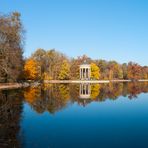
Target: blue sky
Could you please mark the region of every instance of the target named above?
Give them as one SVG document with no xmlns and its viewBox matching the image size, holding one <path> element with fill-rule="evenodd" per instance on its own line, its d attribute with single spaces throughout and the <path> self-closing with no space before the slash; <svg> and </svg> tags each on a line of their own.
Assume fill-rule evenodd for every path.
<svg viewBox="0 0 148 148">
<path fill-rule="evenodd" d="M 54 48 L 62 52 L 71 57 L 76 57 L 85 54 L 95 59 L 115 60 L 121 63 L 131 61 L 137 62 L 142 65 L 148 65 L 148 0 L 20 0 L 0 0 L 0 13 L 8 13 L 12 11 L 19 11 L 22 16 L 22 21 L 24 25 L 26 32 L 26 40 L 25 51 L 24 56 L 28 57 L 38 48 L 50 49 Z"/>
</svg>

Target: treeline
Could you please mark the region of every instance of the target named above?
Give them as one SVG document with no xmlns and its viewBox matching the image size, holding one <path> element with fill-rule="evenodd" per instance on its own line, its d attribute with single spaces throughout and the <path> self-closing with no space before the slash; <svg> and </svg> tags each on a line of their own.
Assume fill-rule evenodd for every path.
<svg viewBox="0 0 148 148">
<path fill-rule="evenodd" d="M 24 33 L 22 25 L 20 18 L 20 14 L 17 12 L 15 12 L 8 15 L 0 15 L 0 82 L 14 82 L 19 80 L 22 79 L 21 76 L 23 69 L 23 35 Z"/>
<path fill-rule="evenodd" d="M 102 79 L 106 80 L 117 79 L 130 79 L 134 80 L 141 79 L 148 79 L 148 66 L 140 66 L 140 65 L 136 63 L 130 62 L 128 64 L 124 63 L 125 64 L 120 64 L 115 61 L 98 60 L 94 60 L 84 55 L 81 57 L 73 58 L 69 58 L 62 53 L 59 52 L 53 49 L 51 50 L 37 49 L 32 55 L 30 58 L 26 59 L 24 68 L 25 70 L 25 78 L 32 80 L 42 79 L 43 80 L 52 80 L 50 79 L 59 80 L 68 80 L 68 79 L 72 80 L 79 79 L 79 65 L 84 63 L 84 61 L 91 65 L 91 79 Z"/>
<path fill-rule="evenodd" d="M 90 58 L 85 55 L 80 57 L 74 58 L 70 58 L 63 54 L 53 49 L 51 50 L 37 49 L 28 59 L 23 59 L 23 52 L 24 34 L 24 30 L 20 19 L 20 15 L 17 11 L 8 15 L 0 15 L 0 82 L 6 83 L 7 82 L 15 82 L 25 80 L 52 80 L 50 79 L 59 80 L 72 80 L 79 79 L 79 65 L 84 63 L 85 60 L 87 63 L 91 64 L 91 79 L 130 79 L 134 80 L 141 79 L 148 79 L 148 66 L 140 66 L 139 64 L 131 62 L 122 64 L 117 63 L 116 61 L 94 60 Z"/>
</svg>

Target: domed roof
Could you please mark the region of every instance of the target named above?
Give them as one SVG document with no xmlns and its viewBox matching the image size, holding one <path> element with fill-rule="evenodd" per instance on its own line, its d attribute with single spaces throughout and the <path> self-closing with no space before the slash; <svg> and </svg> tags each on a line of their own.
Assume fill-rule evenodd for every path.
<svg viewBox="0 0 148 148">
<path fill-rule="evenodd" d="M 88 61 L 86 60 L 85 59 L 81 65 L 80 63 L 80 67 L 86 67 L 90 68 L 90 65 Z"/>
<path fill-rule="evenodd" d="M 84 60 L 82 64 L 89 64 L 88 60 Z"/>
<path fill-rule="evenodd" d="M 89 65 L 91 64 L 87 61 L 89 60 L 84 60 L 81 65 Z"/>
</svg>

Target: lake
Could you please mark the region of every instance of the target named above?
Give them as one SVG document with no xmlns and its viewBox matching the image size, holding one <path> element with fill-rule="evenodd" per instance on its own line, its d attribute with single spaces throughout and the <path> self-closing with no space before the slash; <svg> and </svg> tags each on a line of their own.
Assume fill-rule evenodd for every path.
<svg viewBox="0 0 148 148">
<path fill-rule="evenodd" d="M 6 147 L 41 148 L 106 148 L 110 147 L 117 148 L 133 148 L 148 148 L 148 82 L 140 82 L 138 83 L 120 83 L 98 84 L 45 84 L 36 88 L 30 87 L 25 89 L 11 90 L 0 90 L 0 148 Z"/>
</svg>

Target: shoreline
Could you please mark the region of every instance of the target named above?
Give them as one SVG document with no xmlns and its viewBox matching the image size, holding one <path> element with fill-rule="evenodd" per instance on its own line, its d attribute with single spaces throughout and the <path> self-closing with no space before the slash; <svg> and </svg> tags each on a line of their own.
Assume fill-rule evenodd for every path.
<svg viewBox="0 0 148 148">
<path fill-rule="evenodd" d="M 132 80 L 44 80 L 43 83 L 44 83 L 48 84 L 46 83 L 54 84 L 58 83 L 61 84 L 61 83 L 65 84 L 69 83 L 74 84 L 86 83 L 95 84 L 100 83 L 98 84 L 104 83 L 108 83 L 112 82 L 110 83 L 119 82 L 119 83 L 126 82 L 133 82 Z M 28 83 L 30 82 L 25 82 L 23 83 L 0 83 L 0 90 L 11 89 L 25 88 L 28 87 L 32 86 L 35 87 L 41 84 L 41 83 L 36 82 Z M 138 80 L 134 82 L 147 82 L 148 82 L 148 79 L 144 80 Z"/>
<path fill-rule="evenodd" d="M 23 84 L 21 83 L 0 83 L 0 90 L 11 89 L 16 89 L 24 87 L 23 86 Z"/>
<path fill-rule="evenodd" d="M 44 83 L 77 83 L 75 84 L 80 83 L 104 83 L 117 82 L 129 82 L 132 80 L 44 80 Z"/>
<path fill-rule="evenodd" d="M 134 82 L 134 81 L 130 80 L 44 80 L 44 83 L 103 83 L 118 82 Z M 135 82 L 148 82 L 148 79 L 144 80 L 139 80 L 135 81 Z"/>
<path fill-rule="evenodd" d="M 30 83 L 26 82 L 19 83 L 15 82 L 17 83 L 0 83 L 0 90 L 13 89 L 26 88 L 27 87 L 34 86 L 35 87 L 39 85 L 39 83 L 38 82 L 34 82 Z"/>
</svg>

